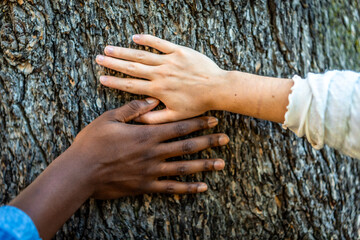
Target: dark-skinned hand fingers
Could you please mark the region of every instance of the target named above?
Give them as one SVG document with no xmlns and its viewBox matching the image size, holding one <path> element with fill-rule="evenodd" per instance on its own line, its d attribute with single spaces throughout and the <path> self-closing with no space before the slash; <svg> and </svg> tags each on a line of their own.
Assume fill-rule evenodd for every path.
<svg viewBox="0 0 360 240">
<path fill-rule="evenodd" d="M 198 117 L 200 118 L 191 119 L 178 122 L 164 124 L 156 126 L 157 129 L 158 127 L 158 136 L 160 141 L 163 141 L 178 137 L 187 135 L 193 132 L 204 129 L 215 127 L 218 123 L 218 119 L 214 117 Z"/>
<path fill-rule="evenodd" d="M 160 144 L 157 148 L 157 155 L 164 158 L 168 158 L 182 155 L 195 153 L 208 148 L 213 147 L 225 145 L 229 142 L 229 137 L 225 134 L 213 134 L 184 140 L 168 143 L 164 143 Z"/>
<path fill-rule="evenodd" d="M 167 41 L 151 35 L 142 34 L 138 34 L 133 36 L 133 41 L 138 44 L 148 46 L 156 49 L 164 53 L 171 53 L 175 51 L 178 46 L 177 45 Z"/>
<path fill-rule="evenodd" d="M 113 57 L 130 61 L 137 62 L 149 65 L 160 65 L 164 62 L 162 56 L 158 54 L 153 53 L 141 50 L 126 48 L 111 46 L 107 46 L 104 51 L 107 56 L 109 56 Z"/>
<path fill-rule="evenodd" d="M 203 192 L 207 190 L 207 186 L 205 183 L 199 182 L 190 183 L 188 182 L 185 183 L 171 180 L 163 180 L 161 181 L 155 181 L 150 184 L 147 189 L 148 192 L 157 193 L 179 194 L 191 194 Z"/>
<path fill-rule="evenodd" d="M 148 98 L 144 100 L 134 100 L 127 104 L 119 108 L 112 110 L 108 111 L 107 115 L 116 120 L 120 122 L 127 122 L 134 119 L 142 114 L 143 114 L 151 110 L 157 106 L 159 102 L 157 99 L 152 98 Z"/>
<path fill-rule="evenodd" d="M 151 96 L 150 90 L 151 82 L 149 81 L 137 79 L 129 78 L 121 78 L 110 76 L 101 76 L 100 78 L 100 82 L 105 86 L 127 92 L 135 94 L 138 94 Z"/>
<path fill-rule="evenodd" d="M 167 176 L 184 175 L 193 174 L 199 172 L 208 171 L 221 170 L 224 168 L 225 164 L 224 160 L 220 159 L 202 159 L 200 160 L 183 161 L 171 162 L 163 162 L 158 165 L 154 171 L 154 175 L 159 177 L 162 176 Z"/>
<path fill-rule="evenodd" d="M 122 60 L 110 57 L 99 55 L 96 57 L 96 61 L 98 64 L 111 69 L 136 77 L 148 79 L 152 76 L 154 75 L 153 72 L 153 66 L 146 65 L 139 63 Z"/>
</svg>

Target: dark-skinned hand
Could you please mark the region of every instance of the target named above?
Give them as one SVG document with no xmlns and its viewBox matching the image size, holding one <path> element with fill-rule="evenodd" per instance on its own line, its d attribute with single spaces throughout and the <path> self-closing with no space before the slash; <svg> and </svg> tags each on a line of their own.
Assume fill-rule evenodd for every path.
<svg viewBox="0 0 360 240">
<path fill-rule="evenodd" d="M 165 159 L 186 154 L 194 153 L 210 147 L 225 145 L 229 140 L 225 134 L 214 134 L 173 142 L 164 142 L 171 139 L 186 135 L 192 132 L 216 126 L 218 121 L 213 117 L 204 117 L 160 125 L 133 125 L 125 123 L 147 112 L 154 108 L 159 102 L 151 98 L 152 104 L 145 101 L 133 101 L 121 108 L 106 112 L 78 134 L 71 148 L 76 148 L 76 151 L 84 153 L 82 159 L 93 168 L 94 173 L 91 180 L 94 187 L 92 197 L 106 199 L 118 198 L 124 196 L 147 193 L 176 193 L 180 194 L 202 192 L 207 189 L 206 183 L 185 183 L 167 180 L 158 181 L 157 177 L 190 174 L 202 171 L 221 170 L 224 166 L 224 161 L 220 159 L 208 159 L 173 162 L 165 162 Z"/>
<path fill-rule="evenodd" d="M 206 159 L 186 161 L 166 162 L 167 158 L 194 153 L 210 147 L 220 146 L 228 143 L 229 139 L 225 134 L 214 134 L 178 141 L 168 142 L 171 139 L 186 135 L 192 132 L 217 126 L 217 119 L 212 117 L 203 117 L 159 125 L 134 125 L 126 123 L 155 108 L 159 102 L 154 99 L 132 101 L 120 108 L 106 112 L 99 117 L 82 130 L 75 139 L 74 143 L 61 155 L 51 163 L 39 177 L 9 204 L 21 209 L 31 217 L 43 239 L 49 239 L 76 210 L 90 197 L 101 199 L 112 199 L 132 195 L 147 193 L 174 193 L 179 194 L 203 192 L 207 190 L 207 184 L 199 182 L 182 182 L 166 180 L 158 181 L 159 177 L 194 173 L 198 172 L 223 169 L 225 162 L 221 159 Z"/>
</svg>

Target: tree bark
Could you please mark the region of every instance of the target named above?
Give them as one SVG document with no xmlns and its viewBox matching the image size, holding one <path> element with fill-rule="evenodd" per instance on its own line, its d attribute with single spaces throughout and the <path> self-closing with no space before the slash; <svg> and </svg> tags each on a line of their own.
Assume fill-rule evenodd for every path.
<svg viewBox="0 0 360 240">
<path fill-rule="evenodd" d="M 0 147 L 1 153 L 0 176 L 0 203 L 6 204 L 39 175 L 47 165 L 69 146 L 78 132 L 100 114 L 141 96 L 136 96 L 102 87 L 99 82 L 99 75 L 109 71 L 95 64 L 95 57 L 109 44 L 136 48 L 130 37 L 136 33 L 149 33 L 197 50 L 207 55 L 224 69 L 237 70 L 269 76 L 292 77 L 295 73 L 303 77 L 309 72 L 323 72 L 329 69 L 347 69 L 360 71 L 360 1 L 301 0 L 293 1 L 267 0 L 242 1 L 230 0 L 158 0 L 154 1 L 96 0 L 3 0 L 0 4 Z M 226 112 L 210 112 L 221 120 L 214 132 L 226 132 L 232 140 L 227 147 L 211 149 L 183 158 L 188 159 L 222 157 L 227 163 L 224 171 L 174 178 L 182 180 L 208 182 L 209 190 L 203 194 L 179 196 L 153 194 L 110 201 L 88 200 L 58 232 L 54 239 L 355 239 L 359 237 L 360 217 L 360 163 L 327 147 L 316 152 L 305 139 L 299 138 L 278 124 Z"/>
</svg>

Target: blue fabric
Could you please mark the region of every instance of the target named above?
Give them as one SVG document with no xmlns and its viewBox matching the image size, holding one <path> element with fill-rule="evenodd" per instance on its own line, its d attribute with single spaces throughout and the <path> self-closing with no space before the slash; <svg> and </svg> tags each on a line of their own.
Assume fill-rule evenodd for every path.
<svg viewBox="0 0 360 240">
<path fill-rule="evenodd" d="M 38 232 L 35 225 L 29 216 L 18 208 L 10 206 L 4 206 L 0 208 L 0 240 L 40 240 Z"/>
</svg>

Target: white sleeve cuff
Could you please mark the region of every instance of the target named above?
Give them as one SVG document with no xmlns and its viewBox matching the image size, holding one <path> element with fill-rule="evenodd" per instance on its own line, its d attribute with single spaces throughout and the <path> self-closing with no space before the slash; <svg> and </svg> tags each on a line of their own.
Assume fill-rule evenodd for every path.
<svg viewBox="0 0 360 240">
<path fill-rule="evenodd" d="M 294 84 L 291 89 L 292 92 L 290 93 L 288 98 L 289 100 L 289 104 L 287 107 L 287 111 L 285 115 L 285 120 L 283 124 L 283 128 L 288 128 L 292 131 L 298 136 L 301 137 L 305 135 L 305 126 L 307 115 L 311 102 L 312 96 L 310 88 L 306 80 L 296 75 L 293 78 Z"/>
<path fill-rule="evenodd" d="M 307 139 L 315 149 L 320 149 L 326 144 L 352 157 L 360 158 L 360 78 L 360 74 L 350 71 L 329 71 L 323 74 L 317 74 L 309 73 L 307 78 L 303 79 L 298 76 L 293 76 L 294 84 L 289 95 L 289 104 L 285 115 L 284 128 L 288 128 L 300 137 L 306 135 Z"/>
</svg>

